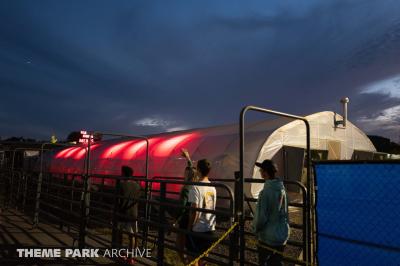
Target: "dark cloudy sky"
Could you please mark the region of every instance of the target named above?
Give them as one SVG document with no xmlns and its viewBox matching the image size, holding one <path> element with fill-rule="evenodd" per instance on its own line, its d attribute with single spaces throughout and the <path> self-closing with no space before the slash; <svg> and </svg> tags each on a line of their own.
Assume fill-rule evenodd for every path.
<svg viewBox="0 0 400 266">
<path fill-rule="evenodd" d="M 344 96 L 350 96 L 349 119 L 368 133 L 386 136 L 398 141 L 400 132 L 400 0 L 376 0 L 240 1 L 132 1 L 9 1 L 0 1 L 0 137 L 20 136 L 48 139 L 53 132 L 61 140 L 72 130 L 89 129 L 140 134 L 237 122 L 240 109 L 245 105 L 252 104 L 297 114 L 307 114 L 324 110 L 340 111 L 339 99 Z"/>
</svg>

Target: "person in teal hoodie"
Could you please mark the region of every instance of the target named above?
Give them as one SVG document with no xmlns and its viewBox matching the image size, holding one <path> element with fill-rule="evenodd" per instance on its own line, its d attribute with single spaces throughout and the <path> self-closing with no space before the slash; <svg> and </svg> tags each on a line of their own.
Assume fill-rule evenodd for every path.
<svg viewBox="0 0 400 266">
<path fill-rule="evenodd" d="M 290 234 L 289 220 L 288 215 L 288 205 L 287 194 L 283 182 L 276 177 L 277 168 L 274 162 L 270 160 L 265 160 L 261 163 L 256 162 L 255 166 L 259 166 L 261 175 L 265 180 L 264 186 L 258 197 L 257 205 L 252 226 L 253 226 L 253 230 L 258 240 L 259 265 L 282 265 L 282 255 L 278 253 L 283 253 L 286 244 Z"/>
</svg>

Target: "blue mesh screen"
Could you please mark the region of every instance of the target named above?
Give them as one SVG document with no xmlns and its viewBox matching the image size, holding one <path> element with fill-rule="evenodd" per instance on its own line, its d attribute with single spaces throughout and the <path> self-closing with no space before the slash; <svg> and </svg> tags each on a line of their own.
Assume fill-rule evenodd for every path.
<svg viewBox="0 0 400 266">
<path fill-rule="evenodd" d="M 342 163 L 316 164 L 315 168 L 316 174 L 316 181 L 318 186 L 316 212 L 317 210 L 318 250 L 318 260 L 321 265 L 400 265 L 400 163 Z"/>
</svg>

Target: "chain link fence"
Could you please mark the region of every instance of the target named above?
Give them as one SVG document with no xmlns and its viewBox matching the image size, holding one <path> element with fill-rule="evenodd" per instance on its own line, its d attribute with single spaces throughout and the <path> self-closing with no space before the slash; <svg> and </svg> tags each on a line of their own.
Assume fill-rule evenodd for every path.
<svg viewBox="0 0 400 266">
<path fill-rule="evenodd" d="M 315 168 L 317 187 L 316 201 L 317 221 L 317 253 L 319 265 L 400 265 L 400 229 L 399 225 L 400 209 L 400 161 L 358 162 L 353 161 L 345 162 L 328 162 L 315 163 Z"/>
</svg>

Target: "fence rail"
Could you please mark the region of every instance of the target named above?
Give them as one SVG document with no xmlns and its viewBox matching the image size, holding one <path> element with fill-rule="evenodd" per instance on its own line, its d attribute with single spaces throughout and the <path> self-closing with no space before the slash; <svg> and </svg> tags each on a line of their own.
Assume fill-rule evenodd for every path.
<svg viewBox="0 0 400 266">
<path fill-rule="evenodd" d="M 218 196 L 217 201 L 224 202 L 223 206 L 218 206 L 216 210 L 209 210 L 202 208 L 184 207 L 190 210 L 194 210 L 216 214 L 218 223 L 216 228 L 218 237 L 222 235 L 233 223 L 237 214 L 235 212 L 235 194 L 231 188 L 236 179 L 212 181 L 212 184 L 193 182 L 186 182 L 178 177 L 155 177 L 150 179 L 143 177 L 133 177 L 129 178 L 116 176 L 100 175 L 88 176 L 92 180 L 90 189 L 86 191 L 84 185 L 85 174 L 72 174 L 39 172 L 27 172 L 15 169 L 11 171 L 0 171 L 1 182 L 10 184 L 5 189 L 4 205 L 24 211 L 32 220 L 33 225 L 38 225 L 41 220 L 49 221 L 57 224 L 75 240 L 70 245 L 82 248 L 89 245 L 94 240 L 101 244 L 95 248 L 105 249 L 110 248 L 133 248 L 132 238 L 141 243 L 144 248 L 151 248 L 154 252 L 150 259 L 160 265 L 167 265 L 173 261 L 169 258 L 173 252 L 179 251 L 175 244 L 174 238 L 177 234 L 196 235 L 196 233 L 173 226 L 175 220 L 174 211 L 183 206 L 177 201 L 175 190 L 170 187 L 188 185 L 212 186 L 223 192 Z M 138 224 L 140 229 L 136 232 L 130 232 L 118 226 L 120 219 L 130 219 L 118 212 L 117 204 L 118 200 L 129 199 L 120 195 L 118 191 L 121 182 L 133 181 L 148 185 L 150 197 L 142 197 L 137 199 L 139 206 Z M 256 238 L 247 228 L 246 233 L 246 247 L 239 246 L 238 231 L 235 230 L 213 250 L 204 260 L 219 265 L 232 265 L 241 261 L 237 252 L 242 248 L 249 254 L 249 258 L 244 263 L 251 265 L 257 263 L 254 245 Z M 302 219 L 293 222 L 292 227 L 300 232 L 300 237 L 289 241 L 288 245 L 297 257 L 306 256 L 302 252 L 305 248 L 305 216 L 307 194 L 304 186 L 298 184 L 302 192 L 302 200 L 298 202 L 290 202 L 289 205 L 300 210 Z M 249 196 L 245 199 L 249 204 L 248 223 L 252 220 L 250 207 L 257 200 Z M 246 179 L 246 182 L 263 182 L 262 180 Z M 151 205 L 151 213 L 147 217 L 145 211 Z M 39 184 L 41 190 L 39 199 L 36 197 Z M 187 256 L 195 255 L 188 251 L 183 251 Z M 81 202 L 90 199 L 87 205 Z M 87 224 L 81 223 L 82 219 L 86 219 Z M 40 182 L 38 176 L 42 174 Z M 290 258 L 285 261 L 291 262 Z M 296 182 L 285 182 L 292 184 Z"/>
<path fill-rule="evenodd" d="M 198 211 L 213 213 L 228 222 L 216 228 L 218 232 L 222 232 L 233 221 L 234 213 L 233 191 L 225 184 L 214 182 L 210 184 L 189 182 L 178 180 L 147 179 L 142 177 L 129 178 L 113 176 L 104 176 L 96 175 L 88 178 L 97 180 L 85 194 L 84 183 L 85 175 L 71 174 L 49 173 L 42 172 L 41 189 L 39 209 L 35 208 L 36 193 L 38 184 L 39 173 L 15 170 L 12 172 L 1 172 L 2 182 L 10 184 L 5 187 L 8 196 L 4 199 L 4 205 L 22 210 L 30 210 L 25 213 L 31 217 L 34 225 L 38 224 L 41 219 L 59 224 L 59 228 L 65 228 L 75 239 L 73 245 L 78 244 L 79 249 L 85 247 L 92 237 L 102 241 L 105 245 L 98 248 L 118 248 L 127 247 L 118 242 L 118 234 L 122 233 L 122 237 L 130 239 L 134 237 L 140 241 L 148 247 L 153 247 L 155 252 L 151 259 L 160 264 L 167 264 L 167 260 L 163 259 L 165 250 L 178 251 L 174 244 L 173 236 L 178 233 L 190 235 L 196 235 L 196 233 L 174 227 L 174 213 L 169 210 L 182 208 L 178 201 L 169 199 L 167 187 L 173 184 L 178 185 L 188 185 L 211 186 L 225 190 L 229 204 L 228 208 L 214 210 L 186 207 Z M 141 198 L 137 199 L 140 208 L 138 220 L 139 226 L 142 230 L 133 233 L 118 228 L 119 220 L 130 218 L 118 213 L 115 205 L 118 200 L 129 199 L 117 193 L 120 182 L 133 181 L 158 185 L 159 189 L 154 189 L 153 198 Z M 231 240 L 221 243 L 222 248 L 218 251 L 210 253 L 210 257 L 204 259 L 210 262 L 223 265 L 229 264 L 234 261 L 235 256 Z M 152 205 L 152 214 L 146 219 L 145 210 L 148 205 Z M 115 181 L 108 184 L 99 180 L 107 179 Z M 90 198 L 89 206 L 82 203 L 86 198 Z M 88 222 L 86 226 L 79 221 L 86 218 Z M 103 230 L 105 235 L 99 235 L 97 230 Z M 146 236 L 144 232 L 147 227 L 151 228 Z M 128 243 L 128 247 L 132 248 L 132 243 Z M 190 256 L 194 253 L 185 252 Z M 87 213 L 86 209 L 91 209 Z"/>
</svg>

